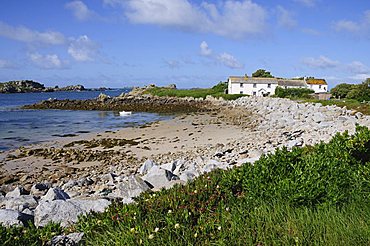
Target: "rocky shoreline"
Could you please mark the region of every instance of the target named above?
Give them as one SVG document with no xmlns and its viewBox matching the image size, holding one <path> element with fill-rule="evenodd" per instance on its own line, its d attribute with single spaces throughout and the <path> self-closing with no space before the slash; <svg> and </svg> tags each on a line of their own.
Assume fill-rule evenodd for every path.
<svg viewBox="0 0 370 246">
<path fill-rule="evenodd" d="M 187 98 L 184 99 L 168 97 L 160 97 L 152 96 L 148 94 L 138 95 L 127 94 L 123 93 L 122 95 L 115 97 L 111 97 L 101 93 L 98 98 L 83 100 L 58 100 L 54 99 L 46 100 L 40 102 L 32 105 L 27 105 L 22 108 L 27 109 L 51 109 L 74 110 L 89 110 L 112 111 L 125 111 L 142 112 L 165 113 L 175 114 L 175 113 L 198 112 L 210 111 L 212 105 L 207 101 L 201 99 Z"/>
<path fill-rule="evenodd" d="M 64 227 L 76 221 L 78 215 L 91 211 L 103 211 L 112 201 L 133 202 L 133 198 L 145 191 L 171 187 L 176 184 L 183 184 L 203 174 L 218 168 L 225 169 L 256 161 L 263 154 L 273 153 L 276 148 L 287 147 L 287 149 L 329 141 L 336 133 L 346 131 L 354 133 L 356 124 L 370 127 L 370 117 L 357 112 L 334 106 L 325 106 L 307 103 L 301 104 L 287 99 L 252 97 L 245 97 L 232 101 L 219 100 L 209 97 L 203 100 L 190 98 L 180 99 L 125 95 L 118 98 L 101 97 L 93 101 L 86 100 L 77 105 L 89 110 L 113 107 L 117 110 L 133 110 L 128 105 L 144 105 L 140 110 L 154 105 L 157 109 L 167 104 L 191 105 L 172 121 L 155 123 L 147 126 L 115 133 L 94 135 L 89 139 L 67 139 L 57 147 L 55 143 L 46 145 L 4 152 L 0 163 L 2 167 L 1 190 L 5 196 L 0 195 L 0 221 L 6 225 L 20 225 L 27 220 L 33 220 L 36 226 L 44 226 L 48 221 L 60 222 Z M 39 161 L 43 158 L 49 160 L 48 164 L 41 167 L 38 177 L 31 177 L 29 173 L 22 171 L 21 162 Z M 48 108 L 58 105 L 63 109 L 70 109 L 76 102 L 62 101 L 44 101 L 36 106 Z M 163 108 L 175 110 L 177 106 L 168 105 Z M 11 171 L 13 176 L 6 176 L 5 170 Z M 91 161 L 98 165 L 85 165 Z M 80 156 L 88 159 L 78 160 Z M 103 155 L 107 155 L 102 159 L 98 159 Z M 18 165 L 18 170 L 13 168 Z"/>
<path fill-rule="evenodd" d="M 82 85 L 73 85 L 62 87 L 57 86 L 53 87 L 46 87 L 42 84 L 38 82 L 36 82 L 32 80 L 20 80 L 16 81 L 12 81 L 4 82 L 0 83 L 0 93 L 17 93 L 38 92 L 47 92 L 68 91 L 102 91 L 109 90 L 109 89 L 104 87 L 96 89 L 88 89 L 86 88 Z"/>
</svg>

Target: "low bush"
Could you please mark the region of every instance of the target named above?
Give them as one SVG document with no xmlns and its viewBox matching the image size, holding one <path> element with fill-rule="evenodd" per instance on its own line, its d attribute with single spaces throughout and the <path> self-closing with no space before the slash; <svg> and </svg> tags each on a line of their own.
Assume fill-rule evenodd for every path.
<svg viewBox="0 0 370 246">
<path fill-rule="evenodd" d="M 289 88 L 285 89 L 281 87 L 276 87 L 275 91 L 275 95 L 276 97 L 285 98 L 310 98 L 309 94 L 315 93 L 314 92 L 314 91 L 310 89 L 304 88 Z"/>
<path fill-rule="evenodd" d="M 292 150 L 280 149 L 273 154 L 266 155 L 252 165 L 248 163 L 230 170 L 217 170 L 201 176 L 192 182 L 182 186 L 178 185 L 171 189 L 145 193 L 136 199 L 136 203 L 127 205 L 115 203 L 105 212 L 81 217 L 78 224 L 68 229 L 85 232 L 84 243 L 88 245 L 251 245 L 370 245 L 370 239 L 370 129 L 358 126 L 354 135 L 350 136 L 347 132 L 337 135 L 329 142 Z M 0 228 L 3 242 L 15 245 L 14 237 L 21 238 L 26 243 L 26 238 L 38 240 L 39 236 L 46 233 Z"/>
</svg>

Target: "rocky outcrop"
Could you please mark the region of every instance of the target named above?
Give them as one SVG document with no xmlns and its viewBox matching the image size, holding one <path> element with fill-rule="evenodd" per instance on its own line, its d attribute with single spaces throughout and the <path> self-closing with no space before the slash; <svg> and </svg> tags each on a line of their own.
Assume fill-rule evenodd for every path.
<svg viewBox="0 0 370 246">
<path fill-rule="evenodd" d="M 40 92 L 45 90 L 45 89 L 44 85 L 34 81 L 30 80 L 21 80 L 19 81 L 11 81 L 3 83 L 0 83 L 0 93 L 15 93 L 34 92 Z"/>
<path fill-rule="evenodd" d="M 97 90 L 101 91 L 106 90 L 106 88 L 92 89 L 87 89 L 82 85 L 73 85 L 62 87 L 54 86 L 56 87 L 46 87 L 42 84 L 41 83 L 30 80 L 20 80 L 18 81 L 12 81 L 0 83 L 0 93 L 16 93 L 37 92 L 45 92 L 66 91 L 78 91 L 93 90 Z"/>
<path fill-rule="evenodd" d="M 118 97 L 111 98 L 101 93 L 98 98 L 85 100 L 47 100 L 31 105 L 24 106 L 25 109 L 52 109 L 75 110 L 91 110 L 114 111 L 123 111 L 144 112 L 167 113 L 201 112 L 212 110 L 212 104 L 210 100 L 197 99 L 191 98 L 158 97 L 147 94 L 135 96 L 131 94 L 124 94 Z"/>
</svg>

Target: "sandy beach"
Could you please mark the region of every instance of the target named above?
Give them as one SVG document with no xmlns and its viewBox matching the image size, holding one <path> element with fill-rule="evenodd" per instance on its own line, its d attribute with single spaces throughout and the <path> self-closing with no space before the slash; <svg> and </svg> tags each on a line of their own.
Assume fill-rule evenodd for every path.
<svg viewBox="0 0 370 246">
<path fill-rule="evenodd" d="M 81 136 L 61 138 L 57 140 L 29 146 L 15 150 L 6 151 L 0 154 L 0 161 L 2 178 L 1 184 L 20 184 L 27 187 L 37 182 L 49 182 L 58 184 L 69 179 L 75 179 L 92 174 L 100 174 L 112 172 L 122 175 L 129 175 L 134 173 L 146 159 L 150 159 L 162 164 L 177 158 L 203 158 L 214 155 L 217 151 L 221 151 L 236 142 L 242 143 L 246 135 L 253 134 L 253 116 L 244 110 L 232 109 L 221 109 L 214 112 L 181 114 L 168 121 L 162 121 L 136 127 L 124 128 L 117 131 L 108 131 L 96 134 L 85 134 Z M 63 155 L 70 150 L 85 157 L 92 153 L 97 153 L 101 157 L 90 160 L 81 160 L 72 154 L 70 159 Z M 116 146 L 107 146 L 102 142 L 117 139 L 128 140 L 126 144 L 121 143 Z M 53 151 L 58 153 L 53 155 L 45 154 L 45 151 Z M 88 145 L 95 142 L 95 146 Z M 37 154 L 42 150 L 44 154 Z"/>
</svg>

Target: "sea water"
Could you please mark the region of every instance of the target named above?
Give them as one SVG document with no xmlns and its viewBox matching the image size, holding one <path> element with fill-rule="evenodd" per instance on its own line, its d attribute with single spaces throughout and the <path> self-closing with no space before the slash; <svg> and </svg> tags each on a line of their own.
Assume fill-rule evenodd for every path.
<svg viewBox="0 0 370 246">
<path fill-rule="evenodd" d="M 20 106 L 31 104 L 51 98 L 62 99 L 86 99 L 95 98 L 102 92 L 96 91 L 83 91 L 79 92 L 56 92 L 32 93 L 0 94 L 0 150 L 5 150 L 17 148 L 21 146 L 48 141 L 70 135 L 80 135 L 92 132 L 100 132 L 108 130 L 116 130 L 121 128 L 135 126 L 155 121 L 169 119 L 171 116 L 151 113 L 134 113 L 129 116 L 120 117 L 119 112 L 109 111 L 94 111 L 72 110 L 35 110 L 21 109 Z M 124 92 L 128 92 L 129 88 L 116 90 L 105 91 L 102 93 L 112 96 L 116 96 Z"/>
</svg>

